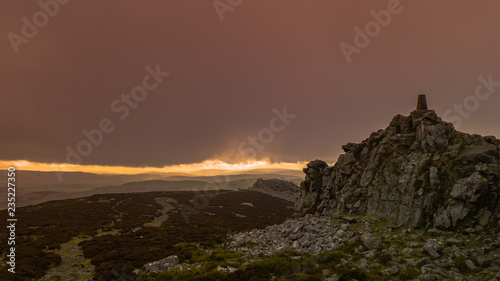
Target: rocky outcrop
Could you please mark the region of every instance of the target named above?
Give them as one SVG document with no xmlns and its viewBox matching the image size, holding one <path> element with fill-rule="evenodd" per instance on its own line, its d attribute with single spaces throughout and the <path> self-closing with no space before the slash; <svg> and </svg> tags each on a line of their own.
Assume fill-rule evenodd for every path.
<svg viewBox="0 0 500 281">
<path fill-rule="evenodd" d="M 304 213 L 317 213 L 327 215 L 342 213 L 356 213 L 373 215 L 396 222 L 400 226 L 430 226 L 442 229 L 459 229 L 474 228 L 478 230 L 489 228 L 499 229 L 500 207 L 499 199 L 500 181 L 500 141 L 492 136 L 472 135 L 456 131 L 451 123 L 444 122 L 433 110 L 427 110 L 425 100 L 419 97 L 419 108 L 408 116 L 396 115 L 387 128 L 373 133 L 361 143 L 350 143 L 343 146 L 344 154 L 340 155 L 334 167 L 328 167 L 325 162 L 318 160 L 310 162 L 304 170 L 306 177 L 301 185 L 302 193 L 296 204 L 297 209 Z"/>
<path fill-rule="evenodd" d="M 305 207 L 309 207 L 308 212 L 313 214 L 317 208 L 317 202 L 319 202 L 319 196 L 321 193 L 323 182 L 324 175 L 328 173 L 328 171 L 324 170 L 328 168 L 328 164 L 321 160 L 314 160 L 307 164 L 307 167 L 302 170 L 306 175 L 305 180 L 301 182 L 300 186 L 301 194 L 297 200 L 295 204 L 295 209 L 301 210 Z"/>
<path fill-rule="evenodd" d="M 171 255 L 166 258 L 146 264 L 144 266 L 144 272 L 158 272 L 170 270 L 179 267 L 178 265 L 179 261 L 178 257 L 175 255 Z M 135 272 L 139 274 L 140 271 Z"/>
<path fill-rule="evenodd" d="M 255 183 L 247 190 L 255 191 L 267 194 L 271 196 L 283 199 L 289 201 L 294 202 L 297 200 L 300 190 L 298 186 L 294 183 L 290 181 L 286 181 L 278 179 L 257 179 Z"/>
</svg>

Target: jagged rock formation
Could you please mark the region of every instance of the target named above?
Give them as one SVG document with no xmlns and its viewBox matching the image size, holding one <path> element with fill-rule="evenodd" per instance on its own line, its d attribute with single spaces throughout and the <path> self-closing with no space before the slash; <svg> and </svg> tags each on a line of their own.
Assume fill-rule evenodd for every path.
<svg viewBox="0 0 500 281">
<path fill-rule="evenodd" d="M 464 229 L 473 227 L 477 230 L 488 228 L 499 229 L 500 209 L 499 197 L 500 183 L 500 141 L 492 136 L 472 135 L 456 131 L 451 123 L 443 122 L 433 110 L 428 110 L 425 97 L 419 97 L 418 108 L 408 116 L 396 115 L 386 129 L 375 132 L 359 144 L 349 143 L 342 147 L 346 154 L 340 155 L 334 167 L 328 167 L 325 162 L 318 160 L 310 162 L 304 170 L 306 177 L 301 184 L 302 193 L 296 204 L 297 209 L 303 212 L 331 215 L 339 213 L 356 213 L 373 215 L 407 226 L 430 226 L 442 229 Z"/>
<path fill-rule="evenodd" d="M 321 194 L 321 190 L 323 185 L 323 178 L 326 172 L 327 171 L 324 170 L 328 168 L 328 164 L 321 160 L 314 160 L 307 164 L 307 167 L 303 169 L 306 176 L 304 181 L 300 183 L 301 195 L 297 200 L 294 207 L 298 210 L 302 210 L 306 206 L 314 206 L 318 200 L 318 195 Z M 309 212 L 317 210 L 314 207 L 309 209 Z"/>
<path fill-rule="evenodd" d="M 248 188 L 248 190 L 255 191 L 267 194 L 271 196 L 283 199 L 288 201 L 295 202 L 297 198 L 300 193 L 299 187 L 294 183 L 290 181 L 286 181 L 278 179 L 266 179 L 268 180 L 261 179 L 257 179 L 252 187 Z"/>
</svg>

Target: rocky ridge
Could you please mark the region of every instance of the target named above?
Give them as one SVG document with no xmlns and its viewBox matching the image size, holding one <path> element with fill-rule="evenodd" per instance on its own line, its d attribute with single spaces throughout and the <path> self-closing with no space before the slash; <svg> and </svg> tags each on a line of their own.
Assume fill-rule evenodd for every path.
<svg viewBox="0 0 500 281">
<path fill-rule="evenodd" d="M 500 179 L 500 141 L 492 136 L 472 135 L 456 131 L 451 123 L 444 122 L 433 110 L 429 110 L 424 106 L 420 106 L 408 116 L 396 115 L 386 129 L 375 132 L 359 144 L 349 143 L 342 147 L 345 153 L 340 155 L 334 166 L 329 167 L 325 162 L 318 160 L 310 162 L 304 170 L 306 177 L 301 184 L 302 193 L 295 207 L 303 213 L 317 213 L 329 216 L 340 213 L 367 214 L 393 221 L 402 226 L 424 226 L 445 229 L 462 229 L 473 228 L 480 230 L 488 228 L 500 229 L 500 205 L 499 201 Z"/>
<path fill-rule="evenodd" d="M 291 267 L 287 272 L 272 272 L 273 278 L 281 280 L 474 280 L 500 280 L 500 206 L 499 199 L 500 177 L 500 141 L 491 136 L 472 135 L 456 131 L 451 123 L 443 122 L 434 111 L 427 109 L 425 97 L 420 96 L 417 109 L 408 116 L 396 115 L 386 129 L 375 132 L 359 144 L 350 143 L 343 146 L 344 152 L 333 167 L 318 159 L 311 161 L 304 170 L 306 176 L 300 187 L 301 193 L 294 204 L 302 217 L 290 219 L 281 224 L 229 235 L 229 241 L 219 247 L 219 251 L 244 255 L 235 259 L 228 259 L 216 267 L 216 271 L 236 273 L 250 269 L 256 263 L 262 267 L 264 262 L 277 263 L 272 257 L 286 257 Z M 168 266 L 194 272 L 205 265 L 187 261 L 180 264 L 173 263 Z"/>
<path fill-rule="evenodd" d="M 283 199 L 288 201 L 295 202 L 300 194 L 300 190 L 298 186 L 294 183 L 290 181 L 286 181 L 278 179 L 264 179 L 259 178 L 255 182 L 248 190 L 261 192 L 269 195 L 275 197 Z"/>
</svg>

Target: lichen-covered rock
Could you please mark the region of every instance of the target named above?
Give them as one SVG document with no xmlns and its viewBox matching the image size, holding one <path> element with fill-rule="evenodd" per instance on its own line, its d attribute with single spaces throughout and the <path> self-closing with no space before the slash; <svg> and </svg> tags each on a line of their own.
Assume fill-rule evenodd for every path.
<svg viewBox="0 0 500 281">
<path fill-rule="evenodd" d="M 422 251 L 430 256 L 435 258 L 440 257 L 444 248 L 445 248 L 443 244 L 438 241 L 434 239 L 428 239 L 426 243 L 424 245 Z"/>
<path fill-rule="evenodd" d="M 175 255 L 171 255 L 166 258 L 146 264 L 144 266 L 144 271 L 147 272 L 159 272 L 163 271 L 170 270 L 176 267 L 179 262 L 179 258 Z"/>
<path fill-rule="evenodd" d="M 318 213 L 326 215 L 341 213 L 357 213 L 374 215 L 407 226 L 427 226 L 442 229 L 459 229 L 474 228 L 478 230 L 489 228 L 499 229 L 500 207 L 499 199 L 500 181 L 500 141 L 491 136 L 472 135 L 456 131 L 451 123 L 443 122 L 433 110 L 420 109 L 414 111 L 408 116 L 396 115 L 386 129 L 375 132 L 359 144 L 350 143 L 342 147 L 345 153 L 340 156 L 333 167 L 328 167 L 325 162 L 319 160 L 311 161 L 304 170 L 306 177 L 301 185 L 302 193 L 296 204 L 297 209 L 304 213 Z"/>
</svg>

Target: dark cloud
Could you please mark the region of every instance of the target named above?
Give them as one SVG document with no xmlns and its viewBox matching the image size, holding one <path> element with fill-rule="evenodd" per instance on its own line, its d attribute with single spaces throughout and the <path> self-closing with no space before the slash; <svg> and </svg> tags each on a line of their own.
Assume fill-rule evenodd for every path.
<svg viewBox="0 0 500 281">
<path fill-rule="evenodd" d="M 280 161 L 304 161 L 316 158 L 334 161 L 343 143 L 361 140 L 371 132 L 386 126 L 396 113 L 406 114 L 414 108 L 418 92 L 427 92 L 429 106 L 441 114 L 474 93 L 480 75 L 500 81 L 498 17 L 499 3 L 401 1 L 401 13 L 392 15 L 390 23 L 347 63 L 339 46 L 342 41 L 354 45 L 355 26 L 362 28 L 374 18 L 370 11 L 385 9 L 390 1 L 281 1 L 247 0 L 225 14 L 221 23 L 211 1 L 89 1 L 70 1 L 59 9 L 27 44 L 20 44 L 16 55 L 7 36 L 10 32 L 22 35 L 22 17 L 31 18 L 40 8 L 36 1 L 5 1 L 0 4 L 1 32 L 4 36 L 0 43 L 0 94 L 2 99 L 0 153 L 2 159 L 23 159 L 46 162 L 65 162 L 67 145 L 74 147 L 84 137 L 80 131 L 96 128 L 102 118 L 111 118 L 117 127 L 83 160 L 84 164 L 129 165 L 160 165 L 197 162 L 214 157 L 237 158 L 237 146 L 269 125 L 273 108 L 285 107 L 298 116 L 257 155 Z M 172 74 L 122 121 L 109 109 L 113 101 L 142 83 L 146 66 L 157 66 Z M 460 130 L 499 136 L 500 87 L 462 122 Z"/>
</svg>

